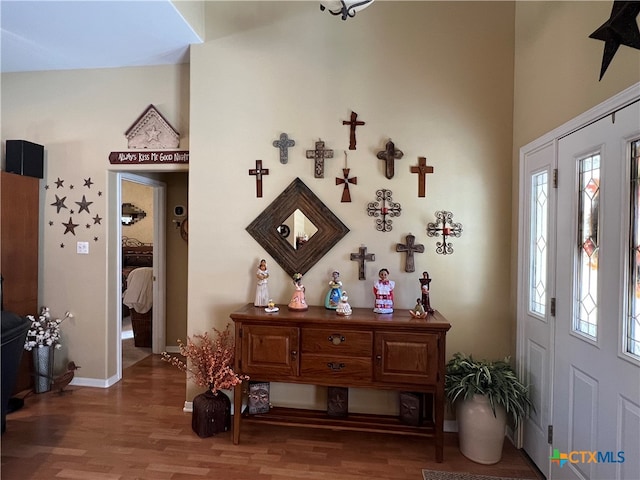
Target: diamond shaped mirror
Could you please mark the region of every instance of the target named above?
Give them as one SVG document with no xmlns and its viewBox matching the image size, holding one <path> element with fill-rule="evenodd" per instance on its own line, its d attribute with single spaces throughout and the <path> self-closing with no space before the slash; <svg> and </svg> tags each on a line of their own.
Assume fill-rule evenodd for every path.
<svg viewBox="0 0 640 480">
<path fill-rule="evenodd" d="M 340 220 L 300 179 L 296 178 L 246 229 L 249 233 L 274 259 L 290 276 L 297 272 L 304 274 L 316 264 L 329 250 L 350 231 Z"/>
</svg>

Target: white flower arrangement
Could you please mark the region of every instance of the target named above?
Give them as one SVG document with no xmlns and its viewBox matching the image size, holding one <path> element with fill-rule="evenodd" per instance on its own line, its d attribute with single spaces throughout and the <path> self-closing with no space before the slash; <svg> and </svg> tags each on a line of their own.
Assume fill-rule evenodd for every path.
<svg viewBox="0 0 640 480">
<path fill-rule="evenodd" d="M 68 318 L 73 318 L 73 314 L 66 312 L 64 318 L 60 319 L 51 319 L 48 307 L 43 307 L 37 320 L 33 315 L 26 316 L 31 322 L 31 327 L 28 331 L 24 346 L 25 350 L 30 351 L 36 347 L 40 348 L 48 346 L 52 346 L 57 349 L 61 349 L 60 336 L 60 326 L 63 321 Z"/>
</svg>

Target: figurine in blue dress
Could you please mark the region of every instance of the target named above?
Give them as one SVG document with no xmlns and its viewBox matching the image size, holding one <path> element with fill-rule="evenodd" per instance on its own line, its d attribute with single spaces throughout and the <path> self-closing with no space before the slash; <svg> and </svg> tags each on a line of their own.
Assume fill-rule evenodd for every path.
<svg viewBox="0 0 640 480">
<path fill-rule="evenodd" d="M 342 294 L 342 283 L 339 279 L 339 275 L 340 275 L 338 271 L 332 271 L 332 278 L 329 283 L 329 289 L 326 295 L 325 300 L 325 305 L 326 309 L 336 310 L 340 301 Z"/>
</svg>

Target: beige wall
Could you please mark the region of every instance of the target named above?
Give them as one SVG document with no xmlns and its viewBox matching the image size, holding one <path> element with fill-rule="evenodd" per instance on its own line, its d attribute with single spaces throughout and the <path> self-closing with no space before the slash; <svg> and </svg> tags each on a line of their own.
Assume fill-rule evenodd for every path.
<svg viewBox="0 0 640 480">
<path fill-rule="evenodd" d="M 231 311 L 254 298 L 254 271 L 260 258 L 269 261 L 269 294 L 279 305 L 289 302 L 293 282 L 244 229 L 294 179 L 299 176 L 350 229 L 350 233 L 304 276 L 308 303 L 322 305 L 332 270 L 339 270 L 352 306 L 373 308 L 372 284 L 380 267 L 387 267 L 396 283 L 396 307 L 412 309 L 420 291 L 421 272 L 428 269 L 432 278 L 432 304 L 453 323 L 448 338 L 448 354 L 461 350 L 481 356 L 500 357 L 510 353 L 510 312 L 502 292 L 509 292 L 509 219 L 511 215 L 511 165 L 514 8 L 512 3 L 446 2 L 379 2 L 345 23 L 304 2 L 271 4 L 268 18 L 257 15 L 265 4 L 209 2 L 206 19 L 232 17 L 240 30 L 192 48 L 189 284 L 189 332 L 224 326 Z M 461 238 L 454 240 L 454 255 L 436 255 L 435 239 L 426 237 L 426 228 L 437 210 L 450 210 L 465 229 Z M 379 188 L 388 188 L 403 208 L 390 233 L 377 232 L 365 209 Z M 358 150 L 349 152 L 349 166 L 359 183 L 351 188 L 352 203 L 340 203 L 342 189 L 334 184 L 344 164 L 343 150 L 348 148 L 349 130 L 342 123 L 354 109 L 367 124 L 357 130 Z M 322 406 L 324 389 L 278 384 L 271 389 L 275 403 Z M 350 404 L 355 411 L 394 410 L 395 396 L 386 392 L 351 392 Z M 313 163 L 304 156 L 320 136 L 335 153 L 335 158 L 325 162 L 325 179 L 313 178 Z M 425 246 L 425 254 L 416 254 L 416 272 L 404 273 L 404 255 L 395 252 L 395 246 L 411 233 Z M 397 162 L 395 178 L 387 180 L 376 154 L 391 137 L 405 157 Z M 408 168 L 417 164 L 419 156 L 425 156 L 436 172 L 427 178 L 427 198 L 417 197 L 418 179 Z M 377 259 L 366 266 L 367 281 L 359 281 L 357 264 L 348 258 L 363 242 Z M 287 165 L 281 165 L 272 143 L 283 131 L 296 141 Z M 263 181 L 264 198 L 256 198 L 255 178 L 247 174 L 259 158 L 271 172 Z"/>
<path fill-rule="evenodd" d="M 2 74 L 2 118 L 1 135 L 3 143 L 7 139 L 25 139 L 45 145 L 45 177 L 41 182 L 39 302 L 50 307 L 53 315 L 63 315 L 67 309 L 76 315 L 62 327 L 63 349 L 56 354 L 56 365 L 65 365 L 66 359 L 72 359 L 82 366 L 82 376 L 100 386 L 116 374 L 117 313 L 120 294 L 116 289 L 116 256 L 120 243 L 116 231 L 120 208 L 115 199 L 116 187 L 115 170 L 138 172 L 149 170 L 149 166 L 110 166 L 108 156 L 111 151 L 126 150 L 127 141 L 124 132 L 150 104 L 154 104 L 181 135 L 181 147 L 188 150 L 189 84 L 188 65 L 155 67 Z M 58 214 L 52 204 L 56 195 L 67 195 L 66 206 L 78 212 L 78 206 L 73 202 L 80 201 L 83 193 L 90 202 L 90 214 L 73 215 L 75 223 L 80 223 L 74 234 L 66 233 L 60 223 L 69 220 L 69 209 Z M 90 255 L 75 254 L 76 241 L 89 241 Z M 175 171 L 184 167 L 165 165 L 153 168 L 165 171 Z M 64 188 L 56 189 L 57 178 L 64 180 Z M 94 226 L 92 218 L 97 214 L 102 221 Z M 85 188 L 84 182 L 89 177 L 94 184 Z"/>
</svg>

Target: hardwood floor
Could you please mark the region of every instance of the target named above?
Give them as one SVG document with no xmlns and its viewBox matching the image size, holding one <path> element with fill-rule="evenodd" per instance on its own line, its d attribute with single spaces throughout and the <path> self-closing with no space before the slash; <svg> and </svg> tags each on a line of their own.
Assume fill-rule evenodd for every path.
<svg viewBox="0 0 640 480">
<path fill-rule="evenodd" d="M 176 480 L 200 478 L 278 480 L 288 479 L 349 480 L 403 479 L 422 480 L 421 468 L 531 479 L 539 478 L 523 454 L 506 441 L 503 459 L 498 465 L 486 466 L 470 462 L 458 452 L 456 434 L 445 434 L 445 463 L 435 463 L 433 446 L 430 439 L 386 434 L 372 434 L 253 424 L 243 424 L 240 445 L 233 446 L 230 431 L 202 440 L 191 429 L 191 415 L 182 411 L 185 398 L 185 375 L 153 354 L 123 371 L 123 381 L 108 389 L 70 386 L 67 394 L 48 393 L 28 396 L 22 409 L 9 415 L 1 446 L 1 479 L 36 479 L 127 480 L 131 479 Z"/>
</svg>

